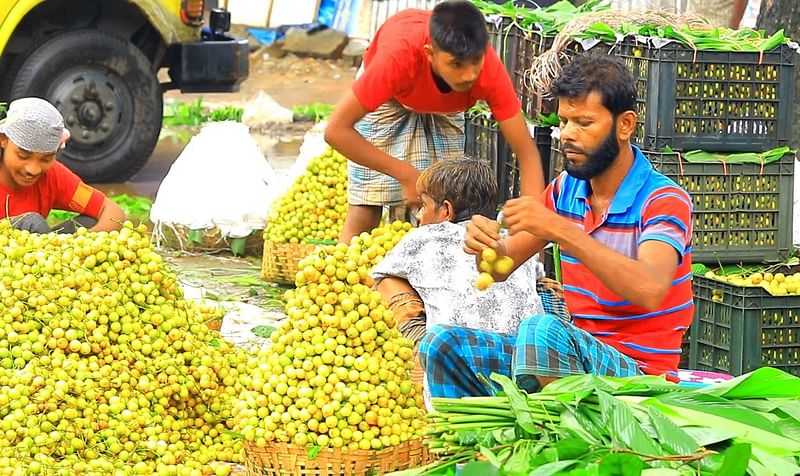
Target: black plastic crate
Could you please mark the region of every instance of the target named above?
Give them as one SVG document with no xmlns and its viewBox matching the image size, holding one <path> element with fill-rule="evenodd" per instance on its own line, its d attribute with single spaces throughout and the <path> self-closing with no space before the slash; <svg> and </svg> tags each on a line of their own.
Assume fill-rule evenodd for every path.
<svg viewBox="0 0 800 476">
<path fill-rule="evenodd" d="M 727 264 L 783 261 L 789 257 L 793 248 L 793 176 L 796 157 L 792 152 L 778 161 L 763 165 L 755 164 L 692 163 L 681 160 L 679 153 L 642 151 L 655 168 L 685 189 L 692 196 L 693 208 L 693 238 L 692 253 L 694 262 Z M 551 174 L 557 174 L 563 171 L 563 158 L 560 141 L 554 138 L 551 159 Z"/>
<path fill-rule="evenodd" d="M 521 194 L 520 173 L 516 155 L 512 153 L 511 148 L 501 136 L 499 142 L 500 149 L 498 156 L 498 162 L 499 166 L 496 170 L 498 180 L 499 196 L 500 203 L 503 203 L 509 199 L 519 197 Z M 533 138 L 540 155 L 543 168 L 543 176 L 546 184 L 549 180 L 548 172 L 550 168 L 549 163 L 550 159 L 551 139 L 551 127 L 542 127 L 536 126 L 533 132 Z"/>
<path fill-rule="evenodd" d="M 797 53 L 785 45 L 767 53 L 738 52 L 695 51 L 683 45 L 672 43 L 660 49 L 626 40 L 617 53 L 625 59 L 637 82 L 638 109 L 644 130 L 637 130 L 636 143 L 649 150 L 661 150 L 665 145 L 675 150 L 699 150 L 726 152 L 762 151 L 785 145 L 790 141 L 794 108 L 795 60 Z"/>
<path fill-rule="evenodd" d="M 694 276 L 695 313 L 691 333 L 692 344 L 690 363 L 691 369 L 724 372 L 738 376 L 762 366 L 772 366 L 800 377 L 800 295 L 773 296 L 761 287 L 741 287 L 701 276 Z"/>
<path fill-rule="evenodd" d="M 554 37 L 546 37 L 537 32 L 528 31 L 514 25 L 511 30 L 513 49 L 512 55 L 513 67 L 511 78 L 515 89 L 522 104 L 522 109 L 528 117 L 535 118 L 542 110 L 542 102 L 540 96 L 532 90 L 527 73 L 531 68 L 535 57 L 539 56 L 552 46 Z M 547 112 L 553 110 L 548 108 Z"/>
<path fill-rule="evenodd" d="M 510 18 L 493 15 L 487 17 L 487 27 L 489 34 L 489 42 L 500 58 L 509 74 L 512 75 L 515 68 L 515 62 L 516 38 L 513 34 L 512 20 Z"/>
<path fill-rule="evenodd" d="M 467 117 L 465 123 L 465 155 L 486 160 L 490 162 L 492 169 L 496 171 L 500 162 L 498 156 L 501 146 L 500 147 L 501 136 L 497 124 L 492 118 L 479 115 L 472 117 Z"/>
</svg>

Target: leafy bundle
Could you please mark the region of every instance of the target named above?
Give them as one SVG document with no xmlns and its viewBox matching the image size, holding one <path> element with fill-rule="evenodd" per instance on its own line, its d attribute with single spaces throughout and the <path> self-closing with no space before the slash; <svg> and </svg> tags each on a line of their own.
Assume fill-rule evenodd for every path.
<svg viewBox="0 0 800 476">
<path fill-rule="evenodd" d="M 800 379 L 773 368 L 762 368 L 730 381 L 704 388 L 678 386 L 652 376 L 616 378 L 587 375 L 568 377 L 552 383 L 539 394 L 525 394 L 506 377 L 494 374 L 491 378 L 503 388 L 499 396 L 452 399 L 433 399 L 434 412 L 430 413 L 426 440 L 432 452 L 440 457 L 440 462 L 394 475 L 454 475 L 458 466 L 460 476 L 477 475 L 541 476 L 559 474 L 574 475 L 642 475 L 722 474 L 729 476 L 748 474 L 755 476 L 800 474 Z"/>
</svg>

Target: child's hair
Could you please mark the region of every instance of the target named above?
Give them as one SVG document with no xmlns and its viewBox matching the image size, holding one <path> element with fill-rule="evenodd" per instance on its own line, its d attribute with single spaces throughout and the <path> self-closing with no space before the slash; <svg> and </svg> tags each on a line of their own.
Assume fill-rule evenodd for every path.
<svg viewBox="0 0 800 476">
<path fill-rule="evenodd" d="M 429 195 L 436 204 L 437 208 L 446 200 L 452 204 L 456 217 L 454 221 L 464 221 L 477 214 L 492 218 L 496 217 L 496 203 L 498 191 L 496 176 L 486 161 L 470 157 L 449 159 L 438 162 L 431 166 L 421 173 L 418 183 L 419 190 Z"/>
</svg>

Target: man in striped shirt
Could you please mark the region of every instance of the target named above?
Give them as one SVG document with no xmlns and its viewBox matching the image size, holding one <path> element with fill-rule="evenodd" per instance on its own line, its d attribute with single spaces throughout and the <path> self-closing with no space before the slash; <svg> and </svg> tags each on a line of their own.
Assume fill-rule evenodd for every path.
<svg viewBox="0 0 800 476">
<path fill-rule="evenodd" d="M 691 200 L 687 192 L 655 169 L 630 139 L 637 126 L 635 83 L 621 59 L 609 56 L 582 55 L 566 66 L 552 89 L 558 100 L 565 171 L 548 186 L 541 201 L 525 197 L 507 202 L 502 213 L 510 236 L 501 241 L 497 222 L 475 216 L 468 227 L 464 250 L 478 256 L 487 246 L 521 264 L 549 242 L 558 242 L 562 251 L 562 271 L 566 303 L 574 321 L 567 322 L 550 315 L 533 316 L 522 322 L 516 336 L 442 326 L 431 329 L 420 344 L 420 359 L 426 371 L 432 397 L 490 394 L 485 378 L 493 371 L 514 377 L 523 388 L 532 392 L 556 378 L 580 373 L 625 376 L 647 373 L 675 381 L 682 334 L 691 322 L 693 311 L 691 280 Z"/>
</svg>

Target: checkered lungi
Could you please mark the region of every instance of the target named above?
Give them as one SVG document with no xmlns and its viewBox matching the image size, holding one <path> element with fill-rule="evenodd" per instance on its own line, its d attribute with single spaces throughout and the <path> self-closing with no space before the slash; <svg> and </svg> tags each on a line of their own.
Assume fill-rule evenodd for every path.
<svg viewBox="0 0 800 476">
<path fill-rule="evenodd" d="M 451 158 L 464 157 L 464 122 L 463 113 L 447 114 L 420 114 L 409 110 L 396 101 L 392 100 L 386 103 L 360 120 L 355 126 L 356 130 L 378 149 L 398 159 L 411 162 L 420 172 L 438 161 Z M 348 184 L 349 204 L 356 205 L 391 206 L 402 205 L 402 191 L 399 181 L 389 176 L 354 163 L 348 162 Z"/>
<path fill-rule="evenodd" d="M 438 325 L 428 329 L 419 346 L 420 360 L 426 375 L 428 389 L 432 397 L 452 397 L 493 395 L 497 389 L 488 379 L 493 372 L 515 378 L 519 386 L 529 392 L 539 391 L 537 376 L 548 377 L 560 377 L 586 373 L 624 377 L 640 374 L 638 366 L 634 360 L 563 319 L 549 314 L 529 317 L 521 323 L 517 335 L 507 335 L 458 327 Z"/>
</svg>

